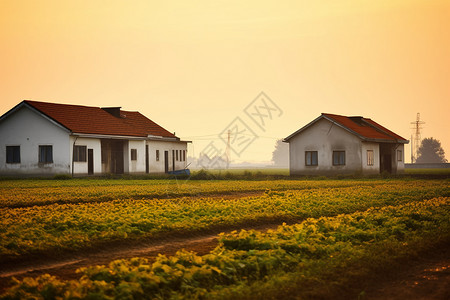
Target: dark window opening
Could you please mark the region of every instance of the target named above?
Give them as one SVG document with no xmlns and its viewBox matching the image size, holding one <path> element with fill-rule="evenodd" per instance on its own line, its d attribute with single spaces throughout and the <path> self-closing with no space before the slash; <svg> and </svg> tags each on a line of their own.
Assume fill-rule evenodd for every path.
<svg viewBox="0 0 450 300">
<path fill-rule="evenodd" d="M 20 163 L 20 146 L 6 146 L 6 163 Z"/>
<path fill-rule="evenodd" d="M 316 151 L 305 151 L 305 165 L 308 166 L 317 166 L 318 164 L 318 152 Z"/>
<path fill-rule="evenodd" d="M 403 161 L 403 155 L 402 150 L 397 150 L 397 161 Z"/>
<path fill-rule="evenodd" d="M 87 146 L 76 146 L 78 145 L 74 146 L 74 162 L 86 162 L 87 160 L 86 161 Z"/>
<path fill-rule="evenodd" d="M 160 151 L 158 150 L 156 150 L 156 161 L 159 161 L 160 159 Z"/>
<path fill-rule="evenodd" d="M 132 161 L 136 161 L 137 159 L 137 149 L 131 149 L 131 159 Z"/>
<path fill-rule="evenodd" d="M 39 148 L 39 163 L 53 163 L 53 155 L 52 146 L 50 145 L 40 145 Z"/>
<path fill-rule="evenodd" d="M 369 166 L 373 166 L 374 164 L 374 154 L 373 150 L 367 150 L 367 165 Z"/>
<path fill-rule="evenodd" d="M 333 151 L 333 165 L 337 166 L 340 165 L 345 165 L 345 151 Z"/>
</svg>

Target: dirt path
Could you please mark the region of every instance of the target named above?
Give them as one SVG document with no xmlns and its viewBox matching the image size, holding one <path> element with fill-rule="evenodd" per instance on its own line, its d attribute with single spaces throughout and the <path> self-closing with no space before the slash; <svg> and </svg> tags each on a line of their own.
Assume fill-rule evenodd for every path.
<svg viewBox="0 0 450 300">
<path fill-rule="evenodd" d="M 156 240 L 150 240 L 136 244 L 111 246 L 110 248 L 103 248 L 98 251 L 89 253 L 84 252 L 59 258 L 42 258 L 33 262 L 27 261 L 0 266 L 0 294 L 9 286 L 11 277 L 22 278 L 28 276 L 34 277 L 46 273 L 57 276 L 63 279 L 76 279 L 80 277 L 75 271 L 80 268 L 95 265 L 104 265 L 114 260 L 135 257 L 145 257 L 151 259 L 162 253 L 169 256 L 181 249 L 194 251 L 201 255 L 206 254 L 217 246 L 217 236 L 219 232 L 235 230 L 239 228 L 228 228 L 228 230 L 220 230 L 203 235 L 182 237 L 169 237 Z M 450 299 L 450 244 L 440 249 L 429 253 L 411 263 L 400 270 L 374 285 L 362 295 L 364 300 L 387 299 L 397 300 Z M 276 222 L 252 226 L 238 227 L 245 229 L 254 229 L 262 231 L 276 228 L 280 222 Z"/>
<path fill-rule="evenodd" d="M 386 299 L 395 300 L 402 300 L 406 299 L 411 300 L 446 300 L 450 299 L 450 245 L 446 245 L 441 248 L 428 253 L 417 259 L 412 261 L 399 270 L 392 276 L 387 277 L 383 280 L 365 292 L 364 300 Z"/>
<path fill-rule="evenodd" d="M 0 293 L 10 286 L 12 277 L 19 279 L 26 277 L 33 277 L 44 274 L 48 274 L 56 276 L 62 279 L 75 279 L 80 277 L 75 271 L 80 268 L 95 265 L 105 265 L 114 260 L 136 257 L 143 257 L 151 259 L 155 257 L 160 253 L 169 256 L 175 254 L 178 250 L 183 249 L 196 252 L 200 255 L 207 254 L 216 247 L 218 242 L 217 237 L 220 232 L 224 232 L 240 229 L 253 229 L 261 231 L 277 228 L 282 222 L 277 222 L 250 226 L 229 227 L 227 230 L 217 230 L 208 234 L 193 236 L 160 238 L 137 243 L 114 245 L 107 247 L 103 247 L 97 251 L 90 251 L 68 255 L 61 257 L 46 257 L 37 259 L 33 261 L 29 260 L 0 265 Z"/>
</svg>

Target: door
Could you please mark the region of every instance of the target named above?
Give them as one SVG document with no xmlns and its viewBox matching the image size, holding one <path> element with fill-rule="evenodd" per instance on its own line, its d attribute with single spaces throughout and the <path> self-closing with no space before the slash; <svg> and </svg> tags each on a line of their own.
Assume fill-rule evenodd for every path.
<svg viewBox="0 0 450 300">
<path fill-rule="evenodd" d="M 113 161 L 113 173 L 118 174 L 123 174 L 124 172 L 124 141 L 120 140 L 115 140 L 117 141 L 113 141 L 112 157 Z"/>
<path fill-rule="evenodd" d="M 94 174 L 94 160 L 93 149 L 88 149 L 88 175 L 90 175 Z"/>
<path fill-rule="evenodd" d="M 149 148 L 147 144 L 145 147 L 145 157 L 146 169 L 146 173 L 149 173 Z"/>
<path fill-rule="evenodd" d="M 172 170 L 175 171 L 175 150 L 172 150 Z"/>
<path fill-rule="evenodd" d="M 392 158 L 390 154 L 384 154 L 381 158 L 380 167 L 380 171 L 381 173 L 385 171 L 389 173 L 392 173 Z"/>
<path fill-rule="evenodd" d="M 169 158 L 168 151 L 164 151 L 164 159 L 165 173 L 168 173 L 169 167 Z"/>
<path fill-rule="evenodd" d="M 123 174 L 124 170 L 124 141 L 120 140 L 114 140 L 102 139 L 101 141 L 102 171 L 106 173 Z"/>
</svg>

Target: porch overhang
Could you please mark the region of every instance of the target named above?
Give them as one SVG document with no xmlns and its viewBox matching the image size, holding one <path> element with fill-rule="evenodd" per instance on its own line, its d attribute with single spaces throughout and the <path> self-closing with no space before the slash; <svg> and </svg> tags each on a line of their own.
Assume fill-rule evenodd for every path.
<svg viewBox="0 0 450 300">
<path fill-rule="evenodd" d="M 148 135 L 146 139 L 146 140 L 155 141 L 165 141 L 170 142 L 187 143 L 192 143 L 192 141 L 184 141 L 179 139 L 181 138 L 173 137 L 167 137 L 151 135 Z"/>
<path fill-rule="evenodd" d="M 129 136 L 109 135 L 94 134 L 76 133 L 71 133 L 71 136 L 79 137 L 84 138 L 91 138 L 106 139 L 110 139 L 129 140 L 143 140 L 147 139 L 145 137 L 133 136 Z"/>
<path fill-rule="evenodd" d="M 360 136 L 359 137 L 364 141 L 369 142 L 382 143 L 399 144 L 407 144 L 410 142 L 407 140 L 398 140 L 380 139 L 376 139 L 364 138 Z"/>
</svg>

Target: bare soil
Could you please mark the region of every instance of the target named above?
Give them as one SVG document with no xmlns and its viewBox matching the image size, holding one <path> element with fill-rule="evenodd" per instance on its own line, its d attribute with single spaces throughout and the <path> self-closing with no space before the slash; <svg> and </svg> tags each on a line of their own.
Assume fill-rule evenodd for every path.
<svg viewBox="0 0 450 300">
<path fill-rule="evenodd" d="M 192 233 L 186 236 L 170 236 L 142 241 L 123 242 L 115 244 L 104 245 L 95 251 L 93 249 L 78 253 L 41 257 L 29 258 L 23 261 L 15 261 L 0 264 L 0 294 L 11 285 L 11 278 L 33 277 L 47 273 L 63 279 L 76 279 L 81 276 L 75 272 L 79 268 L 94 265 L 105 265 L 114 260 L 135 257 L 144 257 L 152 260 L 160 254 L 169 256 L 175 254 L 178 250 L 183 249 L 196 252 L 200 255 L 207 254 L 217 246 L 217 235 L 221 232 L 239 229 L 254 229 L 262 231 L 276 228 L 281 222 L 274 222 L 263 224 L 231 227 L 196 235 Z M 420 258 L 414 259 L 395 272 L 384 277 L 381 273 L 379 282 L 373 284 L 361 294 L 361 298 L 366 300 L 383 299 L 401 300 L 405 299 L 420 300 L 425 299 L 446 300 L 450 299 L 450 245 L 445 245 L 440 248 L 425 254 Z"/>
<path fill-rule="evenodd" d="M 151 239 L 136 241 L 125 241 L 103 245 L 96 249 L 90 249 L 82 252 L 61 254 L 57 253 L 51 255 L 28 257 L 23 260 L 13 260 L 9 262 L 0 263 L 0 294 L 12 284 L 11 278 L 20 279 L 26 277 L 35 277 L 44 274 L 49 274 L 64 279 L 76 279 L 81 276 L 75 272 L 77 269 L 94 265 L 106 265 L 115 260 L 136 257 L 143 257 L 152 260 L 160 254 L 168 256 L 173 255 L 178 251 L 182 249 L 195 252 L 200 255 L 207 254 L 218 245 L 218 241 L 217 237 L 220 232 L 225 232 L 240 229 L 253 229 L 261 231 L 265 231 L 269 229 L 274 229 L 283 222 L 270 222 L 265 224 L 230 226 L 227 228 L 221 228 L 205 233 L 189 233 L 184 236 L 179 235 L 170 235 Z"/>
<path fill-rule="evenodd" d="M 392 274 L 390 274 L 372 286 L 364 292 L 362 299 L 367 300 L 383 299 L 398 300 L 426 300 L 430 299 L 435 300 L 450 300 L 450 244 L 445 244 L 417 258 L 410 261 Z"/>
</svg>

